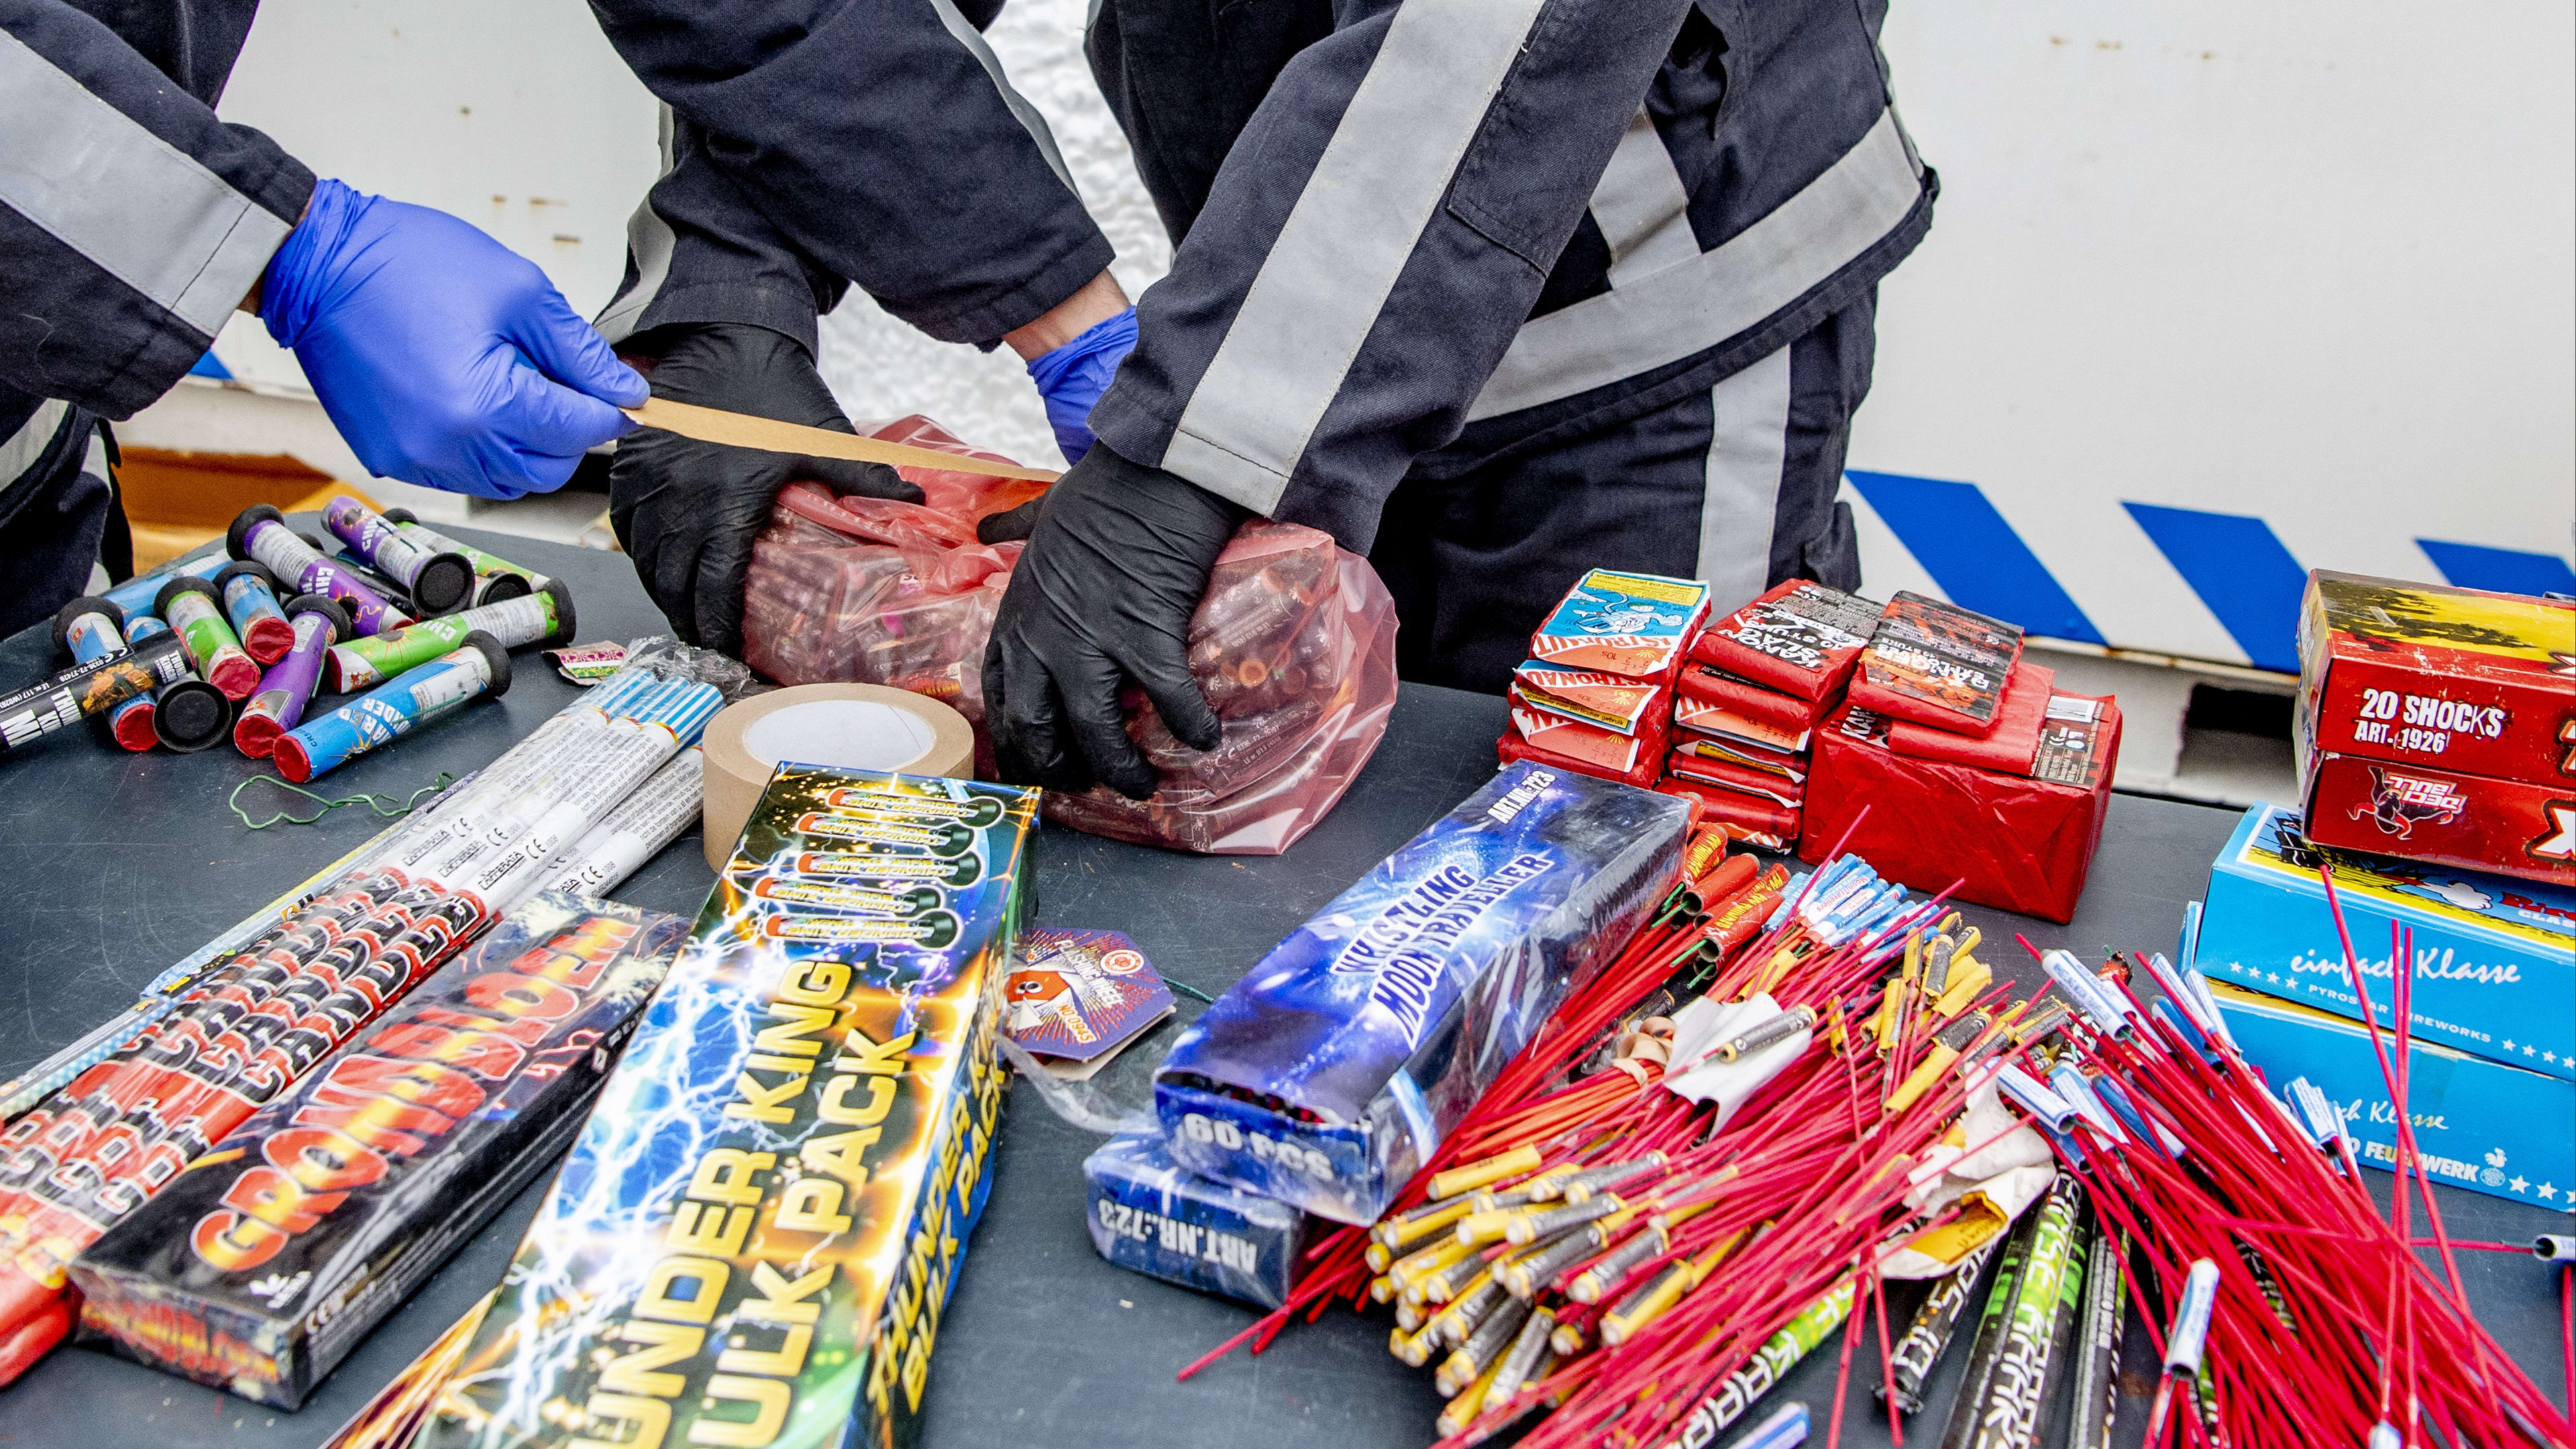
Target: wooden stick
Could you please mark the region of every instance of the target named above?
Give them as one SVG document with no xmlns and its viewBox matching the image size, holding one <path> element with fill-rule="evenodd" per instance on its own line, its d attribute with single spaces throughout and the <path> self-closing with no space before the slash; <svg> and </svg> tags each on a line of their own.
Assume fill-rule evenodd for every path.
<svg viewBox="0 0 2576 1449">
<path fill-rule="evenodd" d="M 1054 472 L 1023 468 L 977 456 L 950 453 L 651 397 L 643 406 L 622 410 L 643 427 L 659 429 L 701 441 L 766 451 L 882 463 L 893 466 L 952 471 L 1006 479 L 1050 482 L 1060 476 Z"/>
</svg>

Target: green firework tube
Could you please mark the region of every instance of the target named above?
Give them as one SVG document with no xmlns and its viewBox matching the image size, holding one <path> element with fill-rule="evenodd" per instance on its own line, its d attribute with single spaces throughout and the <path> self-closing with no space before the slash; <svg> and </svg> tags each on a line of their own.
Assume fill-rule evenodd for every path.
<svg viewBox="0 0 2576 1449">
<path fill-rule="evenodd" d="M 1752 1359 L 1692 1408 L 1673 1435 L 1661 1442 L 1661 1449 L 1675 1449 L 1711 1443 L 1720 1432 L 1739 1419 L 1790 1370 L 1848 1318 L 1855 1299 L 1856 1279 L 1845 1277 L 1756 1350 Z"/>
<path fill-rule="evenodd" d="M 550 578 L 457 540 L 418 522 L 407 509 L 388 509 L 383 516 L 420 546 L 461 556 L 477 574 L 476 604 L 489 604 L 535 592 L 550 582 Z"/>
<path fill-rule="evenodd" d="M 2097 1211 L 2092 1218 L 2092 1228 L 2078 1328 L 2071 1421 L 2063 1443 L 2070 1449 L 2110 1449 L 2120 1396 L 2117 1368 L 2119 1351 L 2126 1327 L 2125 1255 L 2120 1244 Z"/>
<path fill-rule="evenodd" d="M 176 633 L 151 637 L 123 652 L 78 665 L 43 682 L 0 699 L 0 752 L 13 750 L 86 717 L 102 714 L 157 687 L 188 678 L 188 660 Z"/>
<path fill-rule="evenodd" d="M 195 672 L 233 702 L 245 699 L 258 688 L 259 666 L 244 649 L 224 614 L 221 599 L 210 581 L 182 576 L 162 586 L 153 611 L 165 620 L 180 640 Z"/>
<path fill-rule="evenodd" d="M 1983 1363 L 1973 1357 L 1968 1372 L 1976 1393 L 1963 1392 L 1953 1409 L 1943 1440 L 1944 1449 L 2018 1449 L 2035 1443 L 2078 1313 L 2084 1275 L 2083 1187 L 2061 1166 L 2047 1194 L 2030 1211 L 2028 1244 L 2010 1302 L 1999 1316 L 1990 1307 L 1977 1343 Z"/>
<path fill-rule="evenodd" d="M 2026 1210 L 2003 1241 L 1995 1277 L 1988 1289 L 1952 1412 L 1950 1428 L 1960 1428 L 1962 1420 L 1973 1422 L 1973 1407 L 1983 1399 L 2026 1265 L 2037 1226 L 2036 1208 Z M 1945 1433 L 1942 1449 L 1952 1449 L 1949 1435 Z"/>
<path fill-rule="evenodd" d="M 373 637 L 352 638 L 330 647 L 325 664 L 325 687 L 335 693 L 351 693 L 366 689 L 459 647 L 469 633 L 480 631 L 490 635 L 505 649 L 564 642 L 572 636 L 576 623 L 569 592 L 560 581 L 549 581 L 542 591 L 422 621 Z"/>
</svg>

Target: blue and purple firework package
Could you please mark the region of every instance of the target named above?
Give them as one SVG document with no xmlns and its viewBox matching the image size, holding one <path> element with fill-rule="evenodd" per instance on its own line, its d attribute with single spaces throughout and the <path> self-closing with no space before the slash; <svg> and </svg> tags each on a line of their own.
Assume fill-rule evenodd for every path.
<svg viewBox="0 0 2576 1449">
<path fill-rule="evenodd" d="M 1342 1222 L 1368 1224 L 1563 999 L 1614 953 L 1678 882 L 1688 807 L 1674 797 L 1526 763 L 1516 763 L 1357 882 L 1271 951 L 1183 1034 L 1156 1075 L 1156 1108 L 1172 1157 L 1191 1170 Z"/>
</svg>

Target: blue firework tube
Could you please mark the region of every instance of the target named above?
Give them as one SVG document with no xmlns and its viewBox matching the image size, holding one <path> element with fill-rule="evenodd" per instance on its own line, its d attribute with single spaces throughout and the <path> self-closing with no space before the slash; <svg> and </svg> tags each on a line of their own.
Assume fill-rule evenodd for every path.
<svg viewBox="0 0 2576 1449">
<path fill-rule="evenodd" d="M 463 646 L 407 672 L 391 682 L 279 737 L 273 753 L 279 773 L 292 782 L 303 783 L 485 695 L 497 697 L 509 687 L 510 670 L 507 652 L 489 633 L 470 633 Z"/>
<path fill-rule="evenodd" d="M 54 633 L 59 651 L 74 663 L 87 663 L 127 649 L 124 612 L 106 598 L 84 595 L 65 604 L 54 617 Z"/>
<path fill-rule="evenodd" d="M 219 552 L 172 564 L 163 569 L 142 575 L 109 589 L 102 597 L 118 606 L 130 622 L 138 616 L 150 613 L 159 590 L 172 578 L 181 576 L 209 578 L 234 561 L 229 555 Z"/>
<path fill-rule="evenodd" d="M 116 706 L 108 716 L 110 734 L 121 747 L 138 752 L 150 750 L 157 741 L 155 726 L 158 699 L 163 690 L 157 689 L 149 694 Z M 138 643 L 154 635 L 169 632 L 167 625 L 156 616 L 147 613 L 130 617 L 126 633 L 128 643 Z"/>
<path fill-rule="evenodd" d="M 264 566 L 254 562 L 234 562 L 216 572 L 207 582 L 216 590 L 226 616 L 245 651 L 262 667 L 276 663 L 293 645 L 293 633 L 280 604 L 275 576 Z"/>
<path fill-rule="evenodd" d="M 287 526 L 281 513 L 270 505 L 257 505 L 237 516 L 227 535 L 227 550 L 236 558 L 261 562 L 282 582 L 291 584 L 300 592 L 321 595 L 341 604 L 349 613 L 355 633 L 368 635 L 412 623 L 412 617 L 346 571 L 337 567 Z"/>
<path fill-rule="evenodd" d="M 280 735 L 299 726 L 304 711 L 314 693 L 330 648 L 350 625 L 346 613 L 333 601 L 313 595 L 299 595 L 287 606 L 294 637 L 293 648 L 264 674 L 258 691 L 245 704 L 233 731 L 235 747 L 251 759 L 273 756 Z"/>
<path fill-rule="evenodd" d="M 449 614 L 471 602 L 477 585 L 475 565 L 462 555 L 397 528 L 391 520 L 356 499 L 341 494 L 326 502 L 322 516 L 325 527 L 372 567 L 402 585 L 425 616 Z"/>
</svg>

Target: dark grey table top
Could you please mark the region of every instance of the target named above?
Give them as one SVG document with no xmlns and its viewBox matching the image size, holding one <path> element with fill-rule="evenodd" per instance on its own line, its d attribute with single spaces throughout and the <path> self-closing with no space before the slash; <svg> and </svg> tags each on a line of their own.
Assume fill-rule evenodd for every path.
<svg viewBox="0 0 2576 1449">
<path fill-rule="evenodd" d="M 1095 1257 L 1085 1230 L 1080 1161 L 1101 1139 L 1059 1121 L 1024 1087 L 1016 1092 L 997 1151 L 995 1188 L 938 1336 L 926 1445 L 1413 1447 L 1431 1442 L 1439 1403 L 1426 1375 L 1386 1354 L 1386 1319 L 1336 1310 L 1257 1356 L 1237 1355 L 1182 1385 L 1173 1371 L 1252 1321 L 1252 1310 L 1116 1270 Z M 160 969 L 379 828 L 362 806 L 336 810 L 315 826 L 248 830 L 225 805 L 239 781 L 269 772 L 225 748 L 190 756 L 124 754 L 73 731 L 0 762 L 0 1081 L 114 1014 Z M 1321 904 L 1485 779 L 1505 716 L 1500 699 L 1407 685 L 1383 746 L 1335 814 L 1283 857 L 1190 858 L 1046 828 L 1036 850 L 1040 923 L 1127 931 L 1169 978 L 1215 993 Z M 115 1446 L 316 1446 L 498 1279 L 544 1188 L 529 1190 L 353 1352 L 299 1413 L 284 1414 L 82 1348 L 60 1349 L 0 1396 L 0 1445 L 72 1449 Z M 1969 907 L 1990 940 L 2007 943 L 2013 930 L 2096 957 L 2107 947 L 2166 949 L 2235 818 L 2231 812 L 2118 796 L 2077 919 L 2065 928 Z M 323 779 L 322 793 L 408 795 L 438 774 L 481 767 L 576 693 L 528 652 L 509 692 Z M 2556 1305 L 2550 1276 L 2528 1257 L 2466 1252 L 2460 1264 L 2486 1324 L 2548 1392 L 2558 1390 Z M 623 557 L 459 530 L 472 542 L 571 583 L 585 641 L 662 631 Z M 627 902 L 692 914 L 712 879 L 692 833 L 615 893 Z M 2565 1216 L 2438 1187 L 2454 1236 L 2508 1241 L 2566 1228 Z M 1876 1348 L 1867 1337 L 1855 1351 L 1845 1444 L 1887 1444 L 1865 1387 L 1878 1379 Z M 1821 1419 L 1831 1402 L 1838 1338 L 1788 1377 L 1773 1399 L 1804 1398 Z M 0 643 L 0 687 L 50 669 L 50 639 L 30 630 Z M 1952 1354 L 1910 1432 L 1936 1436 L 1960 1365 Z M 298 801 L 254 785 L 241 798 L 255 820 Z M 1141 1068 L 1121 1062 L 1106 1087 L 1141 1101 Z M 2127 1364 L 2141 1396 L 2153 1367 L 2134 1335 Z M 1981 952 L 2000 969 L 2032 970 L 2009 945 Z M 1170 1040 L 1170 1023 L 1130 1055 L 1141 1065 Z"/>
</svg>

